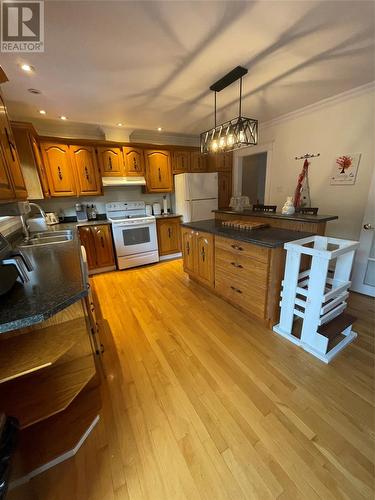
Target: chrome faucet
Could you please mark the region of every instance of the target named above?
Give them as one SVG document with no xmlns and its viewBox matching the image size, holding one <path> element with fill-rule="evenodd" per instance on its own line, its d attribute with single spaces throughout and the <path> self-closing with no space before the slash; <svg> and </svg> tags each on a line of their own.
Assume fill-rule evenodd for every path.
<svg viewBox="0 0 375 500">
<path fill-rule="evenodd" d="M 28 216 L 28 214 L 22 213 L 20 216 L 21 221 L 24 234 L 25 238 L 25 240 L 27 243 L 30 239 L 30 232 L 29 227 L 27 222 Z M 33 202 L 28 203 L 30 207 L 36 207 L 39 211 L 44 220 L 46 220 L 46 215 L 42 207 L 37 204 Z"/>
</svg>

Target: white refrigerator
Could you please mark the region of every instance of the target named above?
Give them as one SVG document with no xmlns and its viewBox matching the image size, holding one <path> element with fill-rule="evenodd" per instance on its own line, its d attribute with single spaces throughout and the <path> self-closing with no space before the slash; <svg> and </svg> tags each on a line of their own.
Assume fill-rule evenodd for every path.
<svg viewBox="0 0 375 500">
<path fill-rule="evenodd" d="M 218 209 L 218 173 L 184 173 L 175 175 L 175 191 L 176 213 L 181 214 L 183 218 L 183 222 L 189 222 L 214 218 L 214 214 L 212 211 Z"/>
</svg>

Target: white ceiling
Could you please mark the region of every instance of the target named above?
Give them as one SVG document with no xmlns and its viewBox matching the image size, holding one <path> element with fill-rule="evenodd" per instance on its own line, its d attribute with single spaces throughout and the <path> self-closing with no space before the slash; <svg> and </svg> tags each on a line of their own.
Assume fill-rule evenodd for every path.
<svg viewBox="0 0 375 500">
<path fill-rule="evenodd" d="M 317 101 L 374 80 L 374 2 L 358 1 L 260 1 L 45 1 L 45 52 L 41 54 L 1 54 L 1 63 L 10 81 L 2 86 L 13 118 L 39 119 L 38 109 L 47 109 L 46 119 L 56 119 L 63 113 L 73 122 L 112 126 L 121 121 L 129 129 L 154 129 L 162 125 L 164 130 L 194 134 L 213 126 L 213 94 L 207 87 L 238 64 L 250 69 L 244 80 L 243 114 L 263 122 Z M 218 93 L 219 122 L 237 115 L 238 83 Z M 36 70 L 34 74 L 26 74 L 18 68 L 23 61 L 33 65 Z M 36 96 L 26 92 L 29 87 L 40 89 L 43 94 Z"/>
</svg>

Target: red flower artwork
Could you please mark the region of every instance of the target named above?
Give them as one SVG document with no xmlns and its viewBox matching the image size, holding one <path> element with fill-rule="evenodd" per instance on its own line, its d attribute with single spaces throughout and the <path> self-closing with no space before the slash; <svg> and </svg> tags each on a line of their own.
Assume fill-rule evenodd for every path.
<svg viewBox="0 0 375 500">
<path fill-rule="evenodd" d="M 352 166 L 352 163 L 353 161 L 352 157 L 344 155 L 336 159 L 336 163 L 341 169 L 340 174 L 344 174 L 346 169 L 347 169 Z"/>
</svg>

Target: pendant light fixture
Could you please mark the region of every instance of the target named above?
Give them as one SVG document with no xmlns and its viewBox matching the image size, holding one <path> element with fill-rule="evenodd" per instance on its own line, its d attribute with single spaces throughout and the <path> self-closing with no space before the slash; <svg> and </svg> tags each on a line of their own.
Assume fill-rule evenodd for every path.
<svg viewBox="0 0 375 500">
<path fill-rule="evenodd" d="M 202 153 L 212 153 L 229 151 L 252 145 L 256 145 L 258 141 L 258 121 L 254 119 L 248 118 L 242 116 L 242 77 L 248 73 L 248 69 L 238 66 L 231 71 L 219 80 L 210 86 L 210 90 L 214 92 L 214 128 L 200 134 L 200 145 Z M 240 80 L 239 111 L 239 116 L 231 120 L 218 125 L 216 121 L 216 94 L 238 80 Z"/>
</svg>

